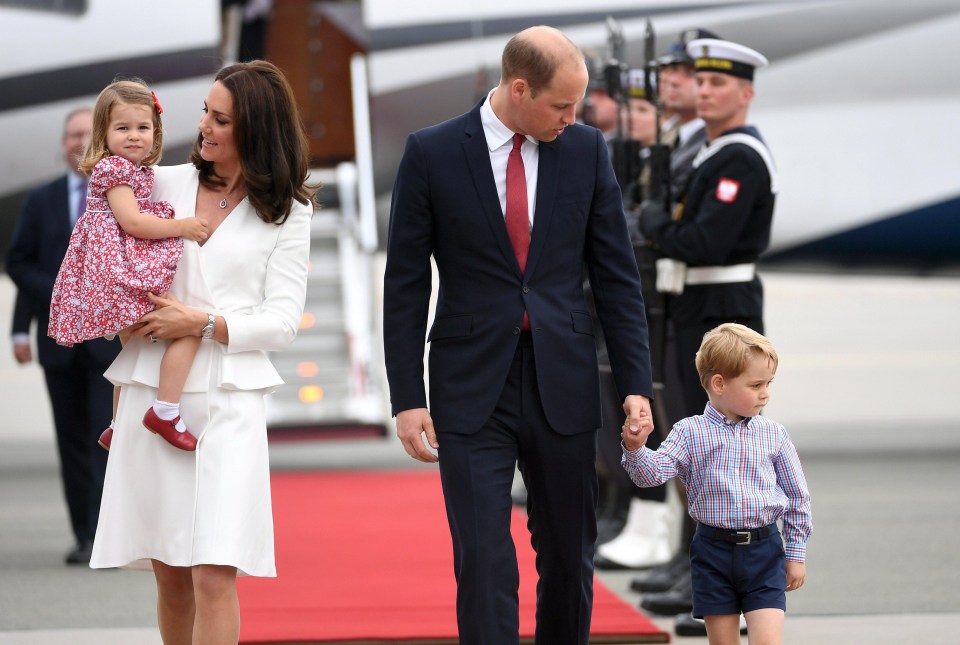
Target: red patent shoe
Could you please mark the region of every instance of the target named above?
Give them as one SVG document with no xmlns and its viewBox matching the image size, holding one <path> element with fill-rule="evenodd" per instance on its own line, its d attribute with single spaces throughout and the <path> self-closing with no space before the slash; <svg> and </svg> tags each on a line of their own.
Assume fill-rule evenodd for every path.
<svg viewBox="0 0 960 645">
<path fill-rule="evenodd" d="M 171 445 L 179 449 L 187 451 L 196 451 L 197 439 L 193 435 L 188 432 L 180 432 L 176 430 L 176 425 L 180 418 L 179 416 L 171 420 L 163 420 L 159 418 L 151 406 L 143 417 L 143 427 L 160 436 Z"/>
<path fill-rule="evenodd" d="M 109 452 L 111 445 L 113 433 L 113 428 L 114 427 L 110 426 L 101 434 L 98 440 L 98 444 Z"/>
</svg>

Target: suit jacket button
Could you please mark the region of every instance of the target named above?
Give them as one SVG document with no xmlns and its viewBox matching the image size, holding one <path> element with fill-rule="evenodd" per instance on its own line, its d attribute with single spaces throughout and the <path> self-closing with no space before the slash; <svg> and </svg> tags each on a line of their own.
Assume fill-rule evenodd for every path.
<svg viewBox="0 0 960 645">
<path fill-rule="evenodd" d="M 514 335 L 518 335 L 522 332 L 521 331 L 520 327 L 514 327 L 513 329 L 513 333 Z"/>
<path fill-rule="evenodd" d="M 522 290 L 524 294 L 525 293 L 529 293 L 530 289 L 528 286 L 524 286 Z"/>
</svg>

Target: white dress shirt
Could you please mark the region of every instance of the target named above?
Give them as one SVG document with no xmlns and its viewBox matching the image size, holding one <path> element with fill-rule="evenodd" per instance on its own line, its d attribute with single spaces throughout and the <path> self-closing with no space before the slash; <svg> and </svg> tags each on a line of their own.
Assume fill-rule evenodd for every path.
<svg viewBox="0 0 960 645">
<path fill-rule="evenodd" d="M 490 104 L 496 87 L 488 93 L 487 99 L 481 106 L 480 115 L 486 141 L 488 146 L 493 174 L 502 211 L 505 215 L 506 207 L 506 190 L 507 162 L 513 147 L 513 137 L 515 133 L 505 126 L 495 114 Z M 526 180 L 529 222 L 532 231 L 536 200 L 539 153 L 539 142 L 528 135 L 521 149 L 521 156 L 523 160 Z"/>
</svg>

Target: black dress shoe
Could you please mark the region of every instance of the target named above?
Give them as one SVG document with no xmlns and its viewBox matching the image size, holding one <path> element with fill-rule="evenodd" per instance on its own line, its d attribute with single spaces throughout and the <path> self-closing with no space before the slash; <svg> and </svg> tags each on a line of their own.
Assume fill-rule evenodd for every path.
<svg viewBox="0 0 960 645">
<path fill-rule="evenodd" d="M 65 557 L 65 562 L 68 564 L 88 564 L 91 558 L 93 545 L 92 541 L 84 541 L 77 544 Z"/>
<path fill-rule="evenodd" d="M 679 579 L 675 585 L 665 592 L 649 594 L 644 597 L 640 604 L 641 608 L 658 615 L 674 615 L 682 613 L 688 613 L 692 611 L 692 589 L 691 576 L 687 574 Z"/>
<path fill-rule="evenodd" d="M 705 624 L 703 620 L 694 618 L 691 613 L 685 613 L 677 615 L 674 628 L 674 632 L 679 636 L 707 636 Z"/>
<path fill-rule="evenodd" d="M 674 628 L 675 633 L 680 636 L 707 636 L 707 631 L 703 620 L 694 618 L 690 613 L 677 615 Z M 747 635 L 747 627 L 741 616 L 740 635 Z"/>
<path fill-rule="evenodd" d="M 642 593 L 650 593 L 668 591 L 683 576 L 689 576 L 689 554 L 685 551 L 681 551 L 672 557 L 668 562 L 653 568 L 649 571 L 633 579 L 630 584 L 630 590 Z"/>
</svg>

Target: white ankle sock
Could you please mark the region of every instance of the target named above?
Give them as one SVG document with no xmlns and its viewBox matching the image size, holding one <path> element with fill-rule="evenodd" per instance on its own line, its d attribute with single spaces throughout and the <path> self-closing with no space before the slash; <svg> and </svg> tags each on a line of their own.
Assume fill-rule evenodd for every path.
<svg viewBox="0 0 960 645">
<path fill-rule="evenodd" d="M 163 420 L 172 420 L 178 417 L 180 412 L 180 407 L 179 403 L 173 403 L 156 400 L 153 405 L 153 409 L 157 416 Z M 186 427 L 181 418 L 176 424 L 175 427 L 178 432 L 186 432 Z"/>
</svg>

